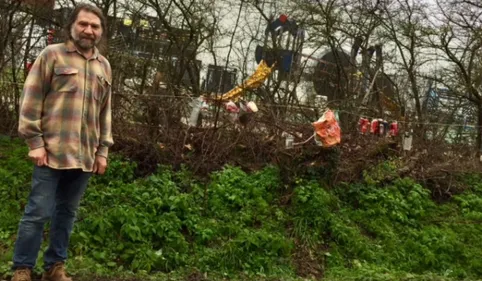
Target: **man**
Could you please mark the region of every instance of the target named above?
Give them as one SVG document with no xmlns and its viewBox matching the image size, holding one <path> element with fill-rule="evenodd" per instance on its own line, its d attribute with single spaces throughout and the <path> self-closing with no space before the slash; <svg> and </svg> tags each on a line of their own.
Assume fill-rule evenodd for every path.
<svg viewBox="0 0 482 281">
<path fill-rule="evenodd" d="M 45 272 L 42 277 L 42 281 L 71 281 L 65 270 L 64 263 L 67 258 L 68 243 L 79 204 L 92 174 L 103 174 L 107 166 L 108 149 L 113 143 L 111 132 L 111 67 L 106 58 L 99 54 L 97 47 L 106 29 L 106 21 L 100 10 L 92 5 L 82 4 L 76 7 L 71 16 L 66 27 L 68 38 L 65 43 L 52 45 L 44 49 L 34 63 L 26 79 L 20 106 L 19 133 L 26 141 L 29 147 L 29 157 L 34 163 L 32 187 L 24 215 L 20 223 L 13 257 L 14 281 L 30 281 L 33 268 L 40 250 L 44 224 L 51 219 L 49 247 L 44 255 L 44 264 Z"/>
</svg>

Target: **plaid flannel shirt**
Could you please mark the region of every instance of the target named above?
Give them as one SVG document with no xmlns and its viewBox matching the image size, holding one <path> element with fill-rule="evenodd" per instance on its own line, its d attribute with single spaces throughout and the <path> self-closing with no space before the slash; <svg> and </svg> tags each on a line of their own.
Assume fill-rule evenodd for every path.
<svg viewBox="0 0 482 281">
<path fill-rule="evenodd" d="M 109 62 L 95 49 L 94 54 L 90 59 L 86 59 L 76 48 L 74 44 L 70 42 L 60 44 L 50 45 L 43 50 L 34 63 L 26 79 L 20 103 L 19 134 L 25 140 L 31 150 L 45 146 L 48 157 L 48 166 L 55 169 L 74 169 L 79 168 L 87 172 L 92 172 L 95 156 L 108 157 L 108 148 L 113 145 L 111 126 L 111 68 Z"/>
</svg>

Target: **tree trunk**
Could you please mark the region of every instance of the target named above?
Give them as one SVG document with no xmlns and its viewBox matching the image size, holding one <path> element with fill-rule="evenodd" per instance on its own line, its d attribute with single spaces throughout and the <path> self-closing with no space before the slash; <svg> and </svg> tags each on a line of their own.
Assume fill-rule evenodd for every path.
<svg viewBox="0 0 482 281">
<path fill-rule="evenodd" d="M 478 157 L 480 157 L 482 153 L 482 101 L 479 100 L 478 107 L 478 122 L 477 133 L 476 148 Z"/>
</svg>

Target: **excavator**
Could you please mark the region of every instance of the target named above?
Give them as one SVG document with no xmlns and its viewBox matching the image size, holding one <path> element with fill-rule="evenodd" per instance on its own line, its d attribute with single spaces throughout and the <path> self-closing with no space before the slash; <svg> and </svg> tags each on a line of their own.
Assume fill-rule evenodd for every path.
<svg viewBox="0 0 482 281">
<path fill-rule="evenodd" d="M 297 51 L 302 49 L 305 36 L 305 32 L 297 25 L 296 21 L 290 19 L 284 14 L 279 16 L 276 20 L 272 20 L 267 26 L 265 30 L 264 45 L 257 45 L 255 52 L 255 58 L 258 65 L 256 70 L 245 82 L 220 96 L 214 98 L 215 101 L 219 101 L 226 102 L 231 100 L 236 101 L 248 90 L 252 90 L 260 87 L 271 75 L 276 70 L 284 75 L 288 74 L 299 65 L 301 54 Z M 285 46 L 282 46 L 283 39 L 286 43 Z"/>
</svg>

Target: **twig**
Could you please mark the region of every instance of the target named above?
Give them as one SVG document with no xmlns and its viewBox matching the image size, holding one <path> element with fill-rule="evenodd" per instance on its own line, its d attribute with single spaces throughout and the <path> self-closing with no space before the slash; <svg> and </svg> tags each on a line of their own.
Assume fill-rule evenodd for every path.
<svg viewBox="0 0 482 281">
<path fill-rule="evenodd" d="M 309 141 L 314 138 L 316 133 L 314 134 L 306 140 L 302 142 L 294 143 L 293 144 L 294 146 L 298 145 L 302 145 L 307 143 Z"/>
</svg>

